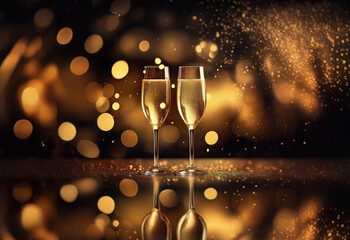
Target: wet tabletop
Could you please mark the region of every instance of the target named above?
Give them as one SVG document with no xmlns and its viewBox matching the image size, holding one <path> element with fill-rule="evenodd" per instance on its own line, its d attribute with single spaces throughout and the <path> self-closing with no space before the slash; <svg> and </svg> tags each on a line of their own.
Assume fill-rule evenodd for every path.
<svg viewBox="0 0 350 240">
<path fill-rule="evenodd" d="M 0 239 L 142 239 L 142 223 L 152 211 L 155 199 L 159 200 L 159 210 L 168 221 L 172 238 L 177 240 L 176 229 L 182 226 L 181 217 L 189 211 L 190 185 L 193 189 L 194 211 L 203 221 L 206 227 L 206 239 L 349 239 L 350 225 L 349 201 L 349 179 L 350 161 L 346 159 L 196 159 L 196 166 L 208 172 L 204 175 L 191 177 L 173 174 L 186 166 L 186 159 L 163 159 L 160 166 L 170 173 L 159 177 L 139 175 L 153 165 L 151 159 L 101 159 L 97 160 L 77 159 L 9 159 L 0 162 Z M 191 233 L 197 233 L 194 225 L 188 227 Z M 143 231 L 153 231 L 150 227 Z"/>
</svg>

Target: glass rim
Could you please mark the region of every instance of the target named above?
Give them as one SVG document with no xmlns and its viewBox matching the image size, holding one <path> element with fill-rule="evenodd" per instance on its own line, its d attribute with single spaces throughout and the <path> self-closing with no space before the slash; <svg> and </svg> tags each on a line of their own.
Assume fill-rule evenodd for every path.
<svg viewBox="0 0 350 240">
<path fill-rule="evenodd" d="M 160 69 L 159 66 L 153 66 L 155 65 L 151 66 L 144 66 L 144 68 L 158 68 L 161 70 L 163 69 Z M 164 68 L 168 68 L 170 66 L 164 66 Z"/>
<path fill-rule="evenodd" d="M 179 68 L 191 68 L 189 67 L 196 68 L 194 67 L 201 68 L 202 67 L 203 69 L 203 66 L 179 66 Z"/>
</svg>

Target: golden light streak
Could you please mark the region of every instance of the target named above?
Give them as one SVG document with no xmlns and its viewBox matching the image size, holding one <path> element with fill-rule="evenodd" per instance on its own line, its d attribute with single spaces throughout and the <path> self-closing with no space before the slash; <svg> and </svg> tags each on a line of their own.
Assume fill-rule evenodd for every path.
<svg viewBox="0 0 350 240">
<path fill-rule="evenodd" d="M 19 62 L 25 51 L 27 47 L 27 42 L 26 38 L 22 37 L 16 43 L 13 47 L 10 52 L 5 58 L 1 64 L 0 67 L 0 121 L 4 121 L 6 114 L 6 109 L 7 105 L 5 102 L 5 96 L 4 91 L 6 86 Z"/>
<path fill-rule="evenodd" d="M 33 57 L 42 47 L 43 43 L 42 37 L 38 36 L 35 38 L 29 43 L 27 48 L 24 54 L 24 57 L 29 58 Z"/>
</svg>

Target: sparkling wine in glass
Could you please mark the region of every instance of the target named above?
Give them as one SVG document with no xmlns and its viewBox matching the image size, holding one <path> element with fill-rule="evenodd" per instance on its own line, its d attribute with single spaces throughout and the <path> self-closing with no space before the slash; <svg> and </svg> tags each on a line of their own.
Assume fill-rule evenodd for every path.
<svg viewBox="0 0 350 240">
<path fill-rule="evenodd" d="M 141 99 L 142 107 L 144 113 L 147 119 L 153 128 L 154 150 L 154 160 L 153 167 L 149 170 L 143 173 L 147 175 L 159 174 L 163 174 L 167 173 L 159 168 L 159 137 L 158 130 L 165 120 L 168 114 L 170 109 L 171 95 L 171 85 L 169 75 L 169 68 L 166 66 L 162 69 L 157 66 L 146 66 L 144 72 L 144 78 L 142 81 L 142 95 Z"/>
<path fill-rule="evenodd" d="M 206 240 L 207 238 L 207 229 L 206 224 L 202 217 L 195 211 L 194 190 L 194 176 L 189 176 L 188 180 L 189 182 L 189 209 L 186 214 L 183 215 L 179 221 L 176 232 L 178 240 Z"/>
<path fill-rule="evenodd" d="M 177 85 L 177 104 L 178 110 L 183 120 L 188 127 L 189 135 L 189 163 L 187 169 L 176 173 L 182 175 L 201 174 L 206 173 L 197 169 L 194 164 L 194 131 L 200 120 L 204 112 L 206 105 L 206 92 L 204 74 L 204 70 L 202 66 L 180 66 L 179 69 Z"/>
<path fill-rule="evenodd" d="M 172 234 L 171 224 L 167 217 L 164 213 L 160 211 L 159 204 L 159 180 L 158 176 L 153 176 L 153 207 L 151 211 L 144 218 L 142 222 L 141 229 L 142 240 L 171 240 Z"/>
</svg>

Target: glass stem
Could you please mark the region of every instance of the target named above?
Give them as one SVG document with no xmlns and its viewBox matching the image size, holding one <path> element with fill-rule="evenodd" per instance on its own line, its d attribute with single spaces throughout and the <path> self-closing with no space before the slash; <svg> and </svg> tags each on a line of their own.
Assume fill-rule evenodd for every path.
<svg viewBox="0 0 350 240">
<path fill-rule="evenodd" d="M 158 209 L 159 209 L 159 178 L 157 176 L 153 176 L 153 208 Z"/>
<path fill-rule="evenodd" d="M 195 167 L 194 162 L 194 127 L 190 126 L 192 127 L 189 127 L 189 168 L 193 168 Z"/>
<path fill-rule="evenodd" d="M 154 148 L 154 162 L 153 167 L 155 168 L 159 168 L 159 144 L 158 137 L 159 139 L 158 127 L 155 126 L 153 129 Z"/>
<path fill-rule="evenodd" d="M 190 210 L 194 210 L 195 208 L 194 193 L 194 176 L 189 176 L 189 208 Z"/>
</svg>

